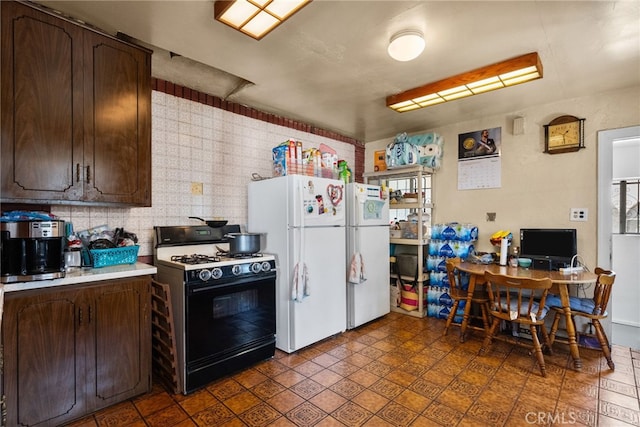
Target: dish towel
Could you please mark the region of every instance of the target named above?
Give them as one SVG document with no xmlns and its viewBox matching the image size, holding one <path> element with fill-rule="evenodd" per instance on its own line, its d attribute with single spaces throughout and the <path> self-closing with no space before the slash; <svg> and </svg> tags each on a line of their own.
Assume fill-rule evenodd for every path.
<svg viewBox="0 0 640 427">
<path fill-rule="evenodd" d="M 310 296 L 310 290 L 308 270 L 305 262 L 302 264 L 302 268 L 300 268 L 300 263 L 297 263 L 294 268 L 293 275 L 293 283 L 291 295 L 292 300 L 297 302 L 301 302 L 305 297 Z"/>
<path fill-rule="evenodd" d="M 350 264 L 348 282 L 354 284 L 360 284 L 366 281 L 365 268 L 364 262 L 361 253 L 357 252 L 352 255 Z"/>
</svg>

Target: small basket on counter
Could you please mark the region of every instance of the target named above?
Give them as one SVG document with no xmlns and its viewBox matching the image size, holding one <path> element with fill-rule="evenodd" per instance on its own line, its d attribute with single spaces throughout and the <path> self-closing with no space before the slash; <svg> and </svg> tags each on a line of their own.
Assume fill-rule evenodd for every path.
<svg viewBox="0 0 640 427">
<path fill-rule="evenodd" d="M 139 248 L 139 245 L 135 245 L 131 246 L 127 246 L 105 249 L 92 249 L 88 250 L 89 265 L 95 268 L 125 264 L 134 264 L 137 260 Z"/>
</svg>

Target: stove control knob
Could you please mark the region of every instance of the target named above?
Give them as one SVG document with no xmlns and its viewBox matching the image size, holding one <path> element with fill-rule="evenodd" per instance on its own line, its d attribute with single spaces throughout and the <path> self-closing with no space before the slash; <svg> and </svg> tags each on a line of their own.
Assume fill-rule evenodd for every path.
<svg viewBox="0 0 640 427">
<path fill-rule="evenodd" d="M 213 279 L 219 279 L 223 276 L 223 272 L 220 268 L 216 267 L 211 270 L 211 275 Z"/>
<path fill-rule="evenodd" d="M 267 272 L 271 270 L 271 266 L 269 262 L 265 261 L 261 263 L 261 269 L 263 272 Z"/>
<path fill-rule="evenodd" d="M 233 265 L 232 270 L 233 275 L 240 275 L 242 272 L 242 268 L 240 265 L 236 264 L 237 265 Z"/>
<path fill-rule="evenodd" d="M 204 269 L 200 271 L 198 275 L 200 279 L 200 280 L 205 281 L 209 280 L 211 277 L 211 272 L 208 270 Z"/>
<path fill-rule="evenodd" d="M 251 271 L 256 274 L 261 272 L 261 267 L 260 263 L 252 263 L 250 269 L 251 267 Z"/>
</svg>

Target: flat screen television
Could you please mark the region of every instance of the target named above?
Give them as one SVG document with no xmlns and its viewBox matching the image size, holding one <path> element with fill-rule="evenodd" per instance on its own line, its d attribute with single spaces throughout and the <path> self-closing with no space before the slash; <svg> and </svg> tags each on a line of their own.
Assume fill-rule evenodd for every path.
<svg viewBox="0 0 640 427">
<path fill-rule="evenodd" d="M 577 254 L 577 234 L 576 229 L 550 229 L 528 228 L 526 229 L 520 229 L 520 256 L 533 259 L 535 265 L 537 260 L 549 260 L 549 269 L 555 269 L 568 266 L 573 256 Z"/>
</svg>

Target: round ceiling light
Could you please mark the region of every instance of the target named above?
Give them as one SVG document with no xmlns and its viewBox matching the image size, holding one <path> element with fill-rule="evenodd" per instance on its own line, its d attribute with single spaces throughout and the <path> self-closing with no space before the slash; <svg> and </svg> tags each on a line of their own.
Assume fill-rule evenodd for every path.
<svg viewBox="0 0 640 427">
<path fill-rule="evenodd" d="M 397 33 L 392 36 L 389 43 L 388 50 L 389 55 L 394 59 L 398 61 L 404 62 L 412 60 L 418 57 L 424 49 L 425 45 L 425 41 L 421 32 L 417 30 L 405 30 Z"/>
</svg>

